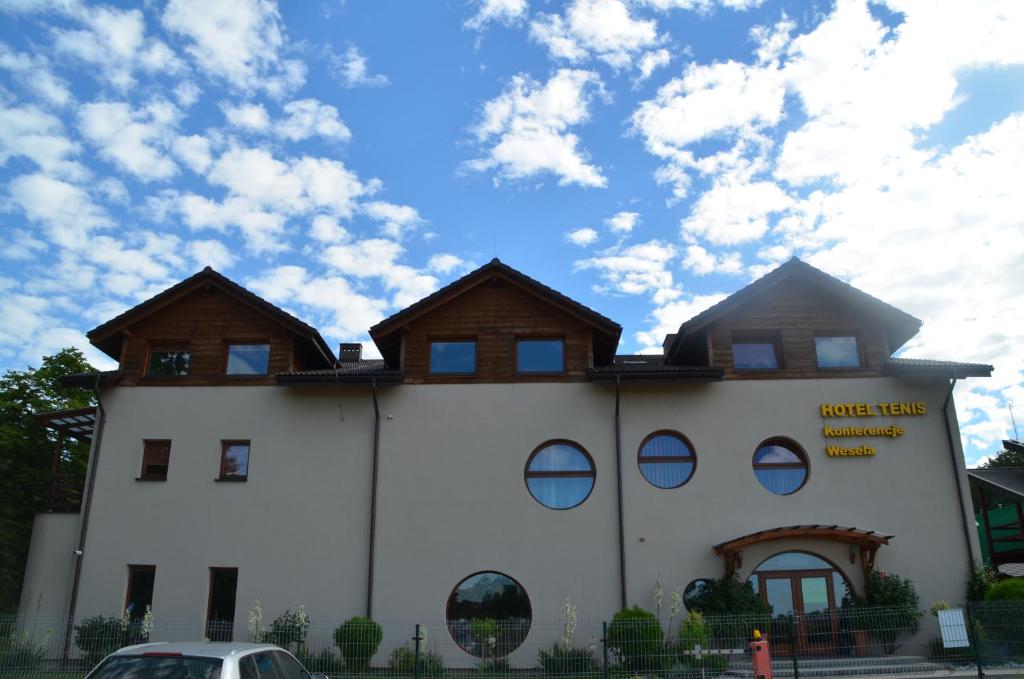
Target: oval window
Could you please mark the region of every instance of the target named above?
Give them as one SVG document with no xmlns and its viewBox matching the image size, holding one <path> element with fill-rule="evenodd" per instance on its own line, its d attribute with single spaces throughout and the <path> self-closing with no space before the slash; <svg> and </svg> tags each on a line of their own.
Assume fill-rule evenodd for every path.
<svg viewBox="0 0 1024 679">
<path fill-rule="evenodd" d="M 555 509 L 569 509 L 577 506 L 586 500 L 593 488 L 596 474 L 594 464 L 588 453 L 575 443 L 568 441 L 552 441 L 543 444 L 533 452 L 528 460 L 525 473 L 527 487 L 534 498 L 543 505 Z"/>
<path fill-rule="evenodd" d="M 483 658 L 493 658 L 505 656 L 520 646 L 528 634 L 532 619 L 531 604 L 525 591 L 517 581 L 509 576 L 495 571 L 484 571 L 465 577 L 454 589 L 449 597 L 446 610 L 446 621 L 451 637 L 461 649 L 475 656 Z"/>
<path fill-rule="evenodd" d="M 696 458 L 692 447 L 685 437 L 675 431 L 658 431 L 645 438 L 638 451 L 638 462 L 641 473 L 647 481 L 658 488 L 667 489 L 680 487 L 689 481 L 695 470 Z"/>
<path fill-rule="evenodd" d="M 682 595 L 683 603 L 687 610 L 692 610 L 692 606 L 695 600 L 704 589 L 705 585 L 712 581 L 704 578 L 699 578 L 690 582 L 685 588 Z"/>
<path fill-rule="evenodd" d="M 753 458 L 753 468 L 755 476 L 764 488 L 773 493 L 780 495 L 788 495 L 796 492 L 805 484 L 808 476 L 808 464 L 806 455 L 796 443 L 787 439 L 775 438 L 763 442 L 757 449 Z"/>
</svg>

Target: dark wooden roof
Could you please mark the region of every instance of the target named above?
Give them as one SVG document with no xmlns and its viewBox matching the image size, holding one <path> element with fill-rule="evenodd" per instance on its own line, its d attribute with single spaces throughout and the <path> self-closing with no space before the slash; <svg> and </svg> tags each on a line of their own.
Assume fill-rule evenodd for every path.
<svg viewBox="0 0 1024 679">
<path fill-rule="evenodd" d="M 887 544 L 893 536 L 881 534 L 873 531 L 835 525 L 816 525 L 800 525 L 774 528 L 755 532 L 715 545 L 714 550 L 716 554 L 724 554 L 740 550 L 747 546 L 775 540 L 795 538 L 807 538 L 831 540 L 867 547 Z"/>
<path fill-rule="evenodd" d="M 698 382 L 721 381 L 724 371 L 718 367 L 673 365 L 664 363 L 662 354 L 641 354 L 639 355 L 616 355 L 610 364 L 591 368 L 587 374 L 592 382 L 605 382 L 624 381 L 636 382 L 659 381 Z"/>
<path fill-rule="evenodd" d="M 895 351 L 914 335 L 920 328 L 922 321 L 794 257 L 789 261 L 699 314 L 683 323 L 669 344 L 666 353 L 666 362 L 675 363 L 685 338 L 705 328 L 726 314 L 752 301 L 784 281 L 799 278 L 825 289 L 839 298 L 878 316 L 883 321 L 891 350 Z"/>
<path fill-rule="evenodd" d="M 278 374 L 274 376 L 278 383 L 287 385 L 310 384 L 363 383 L 374 382 L 383 384 L 400 382 L 402 373 L 399 369 L 389 367 L 383 359 L 366 359 L 355 362 L 343 362 L 331 369 L 298 371 Z"/>
<path fill-rule="evenodd" d="M 484 282 L 498 277 L 510 282 L 529 293 L 586 322 L 596 331 L 594 338 L 595 363 L 610 362 L 618 343 L 622 328 L 618 323 L 507 265 L 495 258 L 488 263 L 458 279 L 371 327 L 369 333 L 386 360 L 395 353 L 395 334 L 410 322 Z"/>
<path fill-rule="evenodd" d="M 968 469 L 967 473 L 970 478 L 986 483 L 1024 498 L 1024 468 L 1016 467 L 999 467 L 995 468 Z"/>
<path fill-rule="evenodd" d="M 123 337 L 121 331 L 145 317 L 162 309 L 188 294 L 207 286 L 214 286 L 255 310 L 278 322 L 299 337 L 311 343 L 324 360 L 324 365 L 332 365 L 336 360 L 332 351 L 316 329 L 280 308 L 255 294 L 207 266 L 201 271 L 89 331 L 86 335 L 92 344 L 116 360 L 120 360 L 120 350 Z"/>
</svg>

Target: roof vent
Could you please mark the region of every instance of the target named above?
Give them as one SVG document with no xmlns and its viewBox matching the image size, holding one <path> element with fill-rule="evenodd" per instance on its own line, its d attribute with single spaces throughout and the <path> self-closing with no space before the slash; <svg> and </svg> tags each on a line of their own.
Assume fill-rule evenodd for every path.
<svg viewBox="0 0 1024 679">
<path fill-rule="evenodd" d="M 346 363 L 359 362 L 361 359 L 362 347 L 362 343 L 341 343 L 339 351 L 340 361 Z"/>
</svg>

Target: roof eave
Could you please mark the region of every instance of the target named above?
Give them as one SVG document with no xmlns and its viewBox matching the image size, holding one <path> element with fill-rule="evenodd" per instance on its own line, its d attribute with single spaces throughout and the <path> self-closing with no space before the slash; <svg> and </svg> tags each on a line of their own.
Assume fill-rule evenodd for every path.
<svg viewBox="0 0 1024 679">
<path fill-rule="evenodd" d="M 946 379 L 960 379 L 972 377 L 990 377 L 994 367 L 990 365 L 956 366 L 897 366 L 889 364 L 886 368 L 887 374 L 902 377 L 930 377 Z"/>
<path fill-rule="evenodd" d="M 626 372 L 616 372 L 588 371 L 589 381 L 599 383 L 613 383 L 617 381 L 634 383 L 641 382 L 652 382 L 656 383 L 679 382 L 700 383 L 723 381 L 723 371 L 714 372 L 688 373 L 677 371 L 653 372 L 648 371 Z"/>
<path fill-rule="evenodd" d="M 385 384 L 397 384 L 402 382 L 402 374 L 373 375 L 369 374 L 345 375 L 328 374 L 322 375 L 293 375 L 281 374 L 275 376 L 275 382 L 280 385 L 285 386 L 353 384 L 366 384 L 370 383 Z"/>
</svg>

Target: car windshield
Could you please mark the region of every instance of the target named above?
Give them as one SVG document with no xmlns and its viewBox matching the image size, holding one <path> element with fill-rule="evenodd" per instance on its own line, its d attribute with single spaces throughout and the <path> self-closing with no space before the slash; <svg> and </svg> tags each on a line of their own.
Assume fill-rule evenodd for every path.
<svg viewBox="0 0 1024 679">
<path fill-rule="evenodd" d="M 88 679 L 220 679 L 222 663 L 221 659 L 178 656 L 119 656 L 110 658 L 88 676 Z"/>
</svg>

